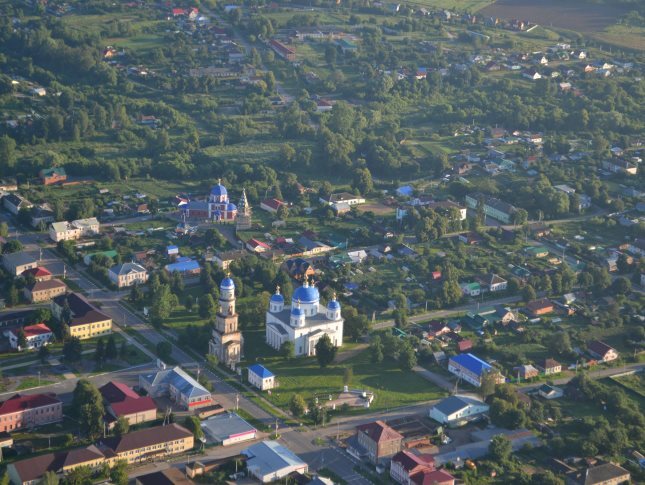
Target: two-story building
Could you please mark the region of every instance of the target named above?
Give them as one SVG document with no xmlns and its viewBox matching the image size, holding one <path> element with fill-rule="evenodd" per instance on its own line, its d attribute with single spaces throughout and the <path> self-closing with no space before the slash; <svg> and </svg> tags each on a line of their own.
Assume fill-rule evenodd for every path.
<svg viewBox="0 0 645 485">
<path fill-rule="evenodd" d="M 105 403 L 106 410 L 109 416 L 108 424 L 111 429 L 119 417 L 122 417 L 127 420 L 130 425 L 133 425 L 149 421 L 155 420 L 157 415 L 157 407 L 153 399 L 148 396 L 140 396 L 129 387 L 121 382 L 115 381 L 110 381 L 99 389 Z"/>
<path fill-rule="evenodd" d="M 53 298 L 51 305 L 52 314 L 59 321 L 65 320 L 69 328 L 70 336 L 79 338 L 81 340 L 104 335 L 109 335 L 112 331 L 112 319 L 108 316 L 97 309 L 83 296 L 77 293 L 72 292 Z"/>
<path fill-rule="evenodd" d="M 55 242 L 78 239 L 82 237 L 89 237 L 99 234 L 100 230 L 100 222 L 94 217 L 90 218 L 80 219 L 69 222 L 65 221 L 51 223 L 49 230 L 49 236 L 51 240 Z"/>
<path fill-rule="evenodd" d="M 598 340 L 591 340 L 587 345 L 587 349 L 590 354 L 601 362 L 609 362 L 618 359 L 619 353 L 615 349 L 603 342 Z"/>
<path fill-rule="evenodd" d="M 53 336 L 51 329 L 42 323 L 33 325 L 29 325 L 22 328 L 15 328 L 4 332 L 4 334 L 8 337 L 11 348 L 18 350 L 17 351 L 38 349 L 43 346 L 49 343 Z M 20 346 L 20 336 L 21 332 L 23 333 L 27 344 L 24 347 Z"/>
<path fill-rule="evenodd" d="M 63 415 L 62 402 L 53 394 L 40 394 L 24 395 L 16 394 L 0 404 L 0 432 L 12 432 L 16 430 L 38 426 L 58 422 L 63 419 Z"/>
<path fill-rule="evenodd" d="M 63 295 L 67 290 L 66 284 L 56 278 L 43 281 L 36 281 L 33 283 L 26 286 L 23 291 L 26 298 L 33 303 L 48 301 L 60 295 Z"/>
<path fill-rule="evenodd" d="M 2 199 L 3 207 L 12 214 L 17 216 L 22 209 L 27 209 L 31 208 L 33 204 L 25 198 L 17 194 L 11 194 L 5 195 Z"/>
<path fill-rule="evenodd" d="M 129 464 L 144 463 L 152 459 L 183 453 L 190 450 L 194 447 L 194 433 L 175 423 L 166 425 L 143 429 L 122 435 L 104 439 L 100 444 L 115 455 L 117 460 L 126 460 Z"/>
<path fill-rule="evenodd" d="M 113 266 L 109 269 L 108 274 L 110 281 L 114 283 L 118 288 L 122 288 L 132 286 L 136 284 L 145 284 L 148 279 L 148 272 L 144 267 L 136 263 L 125 263 Z"/>
<path fill-rule="evenodd" d="M 403 436 L 384 422 L 378 419 L 377 421 L 357 426 L 356 429 L 356 439 L 359 446 L 367 457 L 370 462 L 376 464 L 382 463 L 388 460 L 401 450 L 402 444 Z"/>
<path fill-rule="evenodd" d="M 37 260 L 27 253 L 25 252 L 18 252 L 14 253 L 2 254 L 2 263 L 5 269 L 13 276 L 19 276 L 25 271 L 37 268 L 38 264 Z"/>
<path fill-rule="evenodd" d="M 505 224 L 509 224 L 513 223 L 513 218 L 516 211 L 516 208 L 510 204 L 490 196 L 479 193 L 466 195 L 465 201 L 468 208 L 473 209 L 477 209 L 480 204 L 483 204 L 483 210 L 485 215 Z"/>
</svg>

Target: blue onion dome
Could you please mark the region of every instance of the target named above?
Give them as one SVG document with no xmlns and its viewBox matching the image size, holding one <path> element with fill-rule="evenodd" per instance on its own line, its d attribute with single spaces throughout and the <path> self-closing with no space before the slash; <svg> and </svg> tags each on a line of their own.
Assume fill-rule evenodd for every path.
<svg viewBox="0 0 645 485">
<path fill-rule="evenodd" d="M 294 316 L 299 317 L 304 315 L 304 310 L 298 306 L 293 306 L 291 310 L 291 315 Z"/>
<path fill-rule="evenodd" d="M 227 189 L 221 184 L 221 180 L 218 180 L 218 184 L 213 186 L 211 190 L 211 195 L 219 196 L 226 195 L 227 195 Z"/>
<path fill-rule="evenodd" d="M 228 275 L 226 278 L 222 280 L 220 287 L 223 290 L 234 289 L 235 287 L 234 281 Z"/>
<path fill-rule="evenodd" d="M 340 304 L 336 299 L 332 299 L 328 304 L 327 308 L 330 310 L 339 310 L 340 308 Z"/>
<path fill-rule="evenodd" d="M 237 209 L 236 205 L 232 203 L 228 203 L 226 206 L 226 210 L 229 211 L 233 211 L 237 210 Z"/>
<path fill-rule="evenodd" d="M 309 304 L 310 303 L 317 303 L 320 299 L 319 291 L 314 285 L 310 285 L 306 279 L 302 287 L 296 289 L 293 295 L 292 301 L 298 300 L 303 303 Z"/>
<path fill-rule="evenodd" d="M 276 303 L 284 303 L 284 299 L 283 295 L 280 294 L 280 288 L 281 287 L 277 286 L 276 291 L 276 293 L 272 295 L 271 300 L 271 302 Z"/>
</svg>

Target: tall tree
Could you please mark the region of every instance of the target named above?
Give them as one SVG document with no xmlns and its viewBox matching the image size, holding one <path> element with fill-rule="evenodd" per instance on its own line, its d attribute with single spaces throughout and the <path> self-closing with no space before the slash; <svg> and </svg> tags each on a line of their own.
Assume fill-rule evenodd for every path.
<svg viewBox="0 0 645 485">
<path fill-rule="evenodd" d="M 65 341 L 63 345 L 63 356 L 66 361 L 71 362 L 76 362 L 81 360 L 82 356 L 82 347 L 80 339 L 77 337 L 71 337 Z"/>
<path fill-rule="evenodd" d="M 105 359 L 110 360 L 115 359 L 118 355 L 117 347 L 114 334 L 110 334 L 108 338 L 107 343 L 105 349 Z"/>
<path fill-rule="evenodd" d="M 103 420 L 105 413 L 102 397 L 99 391 L 91 382 L 86 379 L 79 379 L 73 393 L 72 408 L 72 413 L 77 417 L 82 433 L 93 440 L 99 437 L 103 431 Z"/>
<path fill-rule="evenodd" d="M 333 362 L 337 352 L 337 347 L 333 345 L 328 335 L 324 334 L 318 341 L 315 346 L 316 352 L 316 356 L 319 364 L 321 368 L 324 368 L 332 362 Z"/>
</svg>

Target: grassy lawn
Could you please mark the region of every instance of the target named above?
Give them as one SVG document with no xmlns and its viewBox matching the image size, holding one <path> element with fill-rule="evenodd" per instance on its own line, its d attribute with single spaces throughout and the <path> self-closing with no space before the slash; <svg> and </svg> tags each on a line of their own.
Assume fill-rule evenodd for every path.
<svg viewBox="0 0 645 485">
<path fill-rule="evenodd" d="M 386 361 L 379 364 L 371 363 L 368 352 L 363 352 L 339 365 L 332 365 L 321 370 L 315 358 L 300 358 L 287 361 L 280 357 L 264 343 L 264 328 L 245 330 L 245 348 L 247 363 L 259 361 L 277 375 L 279 386 L 271 395 L 264 396 L 274 404 L 286 409 L 293 394 L 300 394 L 307 400 L 317 395 L 326 398 L 330 393 L 334 396 L 342 390 L 345 366 L 353 369 L 353 379 L 349 387 L 374 392 L 376 396 L 371 409 L 379 410 L 397 407 L 440 398 L 445 395 L 442 391 L 414 373 L 402 371 L 394 362 Z"/>
<path fill-rule="evenodd" d="M 36 377 L 27 377 L 23 379 L 15 390 L 18 391 L 32 388 L 52 384 L 56 381 L 44 379 L 39 379 Z"/>
<path fill-rule="evenodd" d="M 629 389 L 635 393 L 645 398 L 645 374 L 641 373 L 631 375 L 619 377 L 614 377 L 613 380 L 618 382 L 625 387 Z"/>
</svg>

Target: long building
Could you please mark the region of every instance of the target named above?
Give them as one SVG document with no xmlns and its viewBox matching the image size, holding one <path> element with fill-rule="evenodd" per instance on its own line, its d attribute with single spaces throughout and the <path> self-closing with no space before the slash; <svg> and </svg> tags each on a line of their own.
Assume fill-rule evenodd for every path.
<svg viewBox="0 0 645 485">
<path fill-rule="evenodd" d="M 505 224 L 511 224 L 513 221 L 513 217 L 517 209 L 512 205 L 501 200 L 481 193 L 474 193 L 466 196 L 465 201 L 468 208 L 475 209 L 482 203 L 485 215 Z"/>
<path fill-rule="evenodd" d="M 63 417 L 62 402 L 53 394 L 37 394 L 24 396 L 17 394 L 0 404 L 0 432 L 11 432 L 22 428 L 38 426 L 62 421 Z"/>
<path fill-rule="evenodd" d="M 59 321 L 68 318 L 65 314 L 68 308 L 71 315 L 67 323 L 69 327 L 70 336 L 79 338 L 81 340 L 109 334 L 112 332 L 112 319 L 108 316 L 97 309 L 84 297 L 77 293 L 71 293 L 58 296 L 52 300 L 51 309 L 54 316 Z"/>
<path fill-rule="evenodd" d="M 49 236 L 51 240 L 55 242 L 71 240 L 75 240 L 82 237 L 91 236 L 99 234 L 100 228 L 100 222 L 94 217 L 91 218 L 75 220 L 71 222 L 64 221 L 52 223 L 49 229 Z"/>
<path fill-rule="evenodd" d="M 500 384 L 505 382 L 504 377 L 488 363 L 470 353 L 455 355 L 449 359 L 448 367 L 448 371 L 459 377 L 469 383 L 477 387 L 481 387 L 482 378 L 485 373 L 492 372 L 496 377 L 496 382 Z"/>
<path fill-rule="evenodd" d="M 129 433 L 119 437 L 106 438 L 96 445 L 60 452 L 42 455 L 8 464 L 7 470 L 12 484 L 17 485 L 34 485 L 39 483 L 44 474 L 48 472 L 64 475 L 78 467 L 84 466 L 96 471 L 106 464 L 111 467 L 117 460 L 125 460 L 130 464 L 143 462 L 153 459 L 186 452 L 194 447 L 194 436 L 189 430 L 175 423 L 168 425 L 149 428 Z"/>
</svg>

